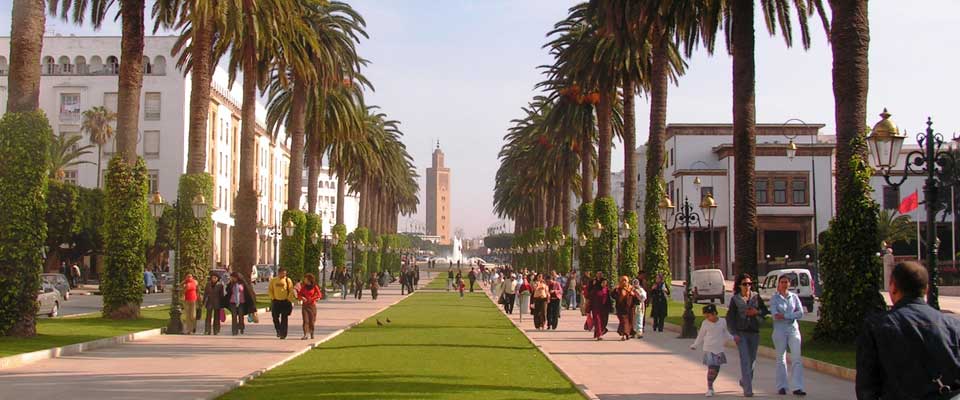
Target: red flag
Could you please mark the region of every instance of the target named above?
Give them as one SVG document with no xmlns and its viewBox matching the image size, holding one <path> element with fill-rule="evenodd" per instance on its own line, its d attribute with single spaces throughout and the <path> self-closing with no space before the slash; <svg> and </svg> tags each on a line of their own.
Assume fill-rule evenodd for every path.
<svg viewBox="0 0 960 400">
<path fill-rule="evenodd" d="M 916 190 L 914 193 L 904 198 L 899 206 L 899 214 L 905 214 L 909 213 L 917 208 L 919 204 L 918 192 Z"/>
</svg>

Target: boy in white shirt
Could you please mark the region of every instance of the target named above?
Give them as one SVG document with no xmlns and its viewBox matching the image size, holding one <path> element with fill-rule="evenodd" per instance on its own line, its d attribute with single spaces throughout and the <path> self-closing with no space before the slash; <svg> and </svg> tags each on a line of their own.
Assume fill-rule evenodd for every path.
<svg viewBox="0 0 960 400">
<path fill-rule="evenodd" d="M 710 397 L 714 396 L 713 384 L 719 373 L 721 365 L 727 362 L 726 357 L 723 351 L 726 341 L 735 339 L 727 329 L 725 320 L 718 317 L 716 306 L 712 304 L 705 305 L 702 311 L 706 319 L 702 323 L 695 342 L 689 348 L 694 351 L 698 346 L 702 345 L 702 349 L 704 353 L 703 362 L 708 368 L 707 375 L 707 381 L 708 389 L 705 396 Z"/>
</svg>

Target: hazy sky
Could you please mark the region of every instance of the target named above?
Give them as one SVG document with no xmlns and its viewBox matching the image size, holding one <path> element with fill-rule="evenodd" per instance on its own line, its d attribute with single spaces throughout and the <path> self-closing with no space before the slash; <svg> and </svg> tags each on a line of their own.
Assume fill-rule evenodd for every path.
<svg viewBox="0 0 960 400">
<path fill-rule="evenodd" d="M 486 227 L 498 220 L 492 213 L 493 179 L 498 165 L 497 155 L 510 120 L 521 116 L 520 110 L 534 94 L 533 85 L 542 78 L 535 67 L 552 61 L 541 47 L 554 23 L 564 17 L 573 0 L 358 0 L 350 2 L 367 20 L 370 39 L 361 44 L 362 55 L 373 62 L 366 72 L 377 89 L 367 99 L 401 122 L 408 148 L 423 175 L 429 164 L 434 141 L 439 140 L 452 174 L 452 227 L 462 227 L 468 236 L 484 234 Z M 868 124 L 875 124 L 883 107 L 889 107 L 895 121 L 913 134 L 924 128 L 927 115 L 932 117 L 936 128 L 948 138 L 960 130 L 960 113 L 957 107 L 960 82 L 956 72 L 960 61 L 960 36 L 955 32 L 960 0 L 924 0 L 922 7 L 892 0 L 870 1 L 871 42 L 870 55 L 871 84 L 868 101 Z M 798 44 L 788 50 L 780 37 L 769 37 L 759 18 L 757 22 L 757 122 L 778 123 L 794 118 L 827 125 L 822 133 L 833 134 L 834 108 L 831 79 L 832 57 L 821 25 L 812 21 L 813 48 L 805 52 Z M 731 123 L 731 62 L 721 44 L 713 57 L 700 50 L 689 62 L 689 72 L 670 88 L 668 123 L 695 122 Z M 649 106 L 642 95 L 637 104 L 638 143 L 646 142 Z M 71 27 L 48 18 L 48 29 L 61 33 L 95 34 L 89 27 Z M 11 0 L 0 0 L 0 35 L 9 35 Z M 617 171 L 623 167 L 622 147 L 616 146 L 612 168 Z M 119 24 L 111 24 L 100 32 L 106 35 L 119 35 Z M 405 229 L 407 219 L 401 218 L 401 229 Z M 422 224 L 423 214 L 413 217 Z"/>
</svg>

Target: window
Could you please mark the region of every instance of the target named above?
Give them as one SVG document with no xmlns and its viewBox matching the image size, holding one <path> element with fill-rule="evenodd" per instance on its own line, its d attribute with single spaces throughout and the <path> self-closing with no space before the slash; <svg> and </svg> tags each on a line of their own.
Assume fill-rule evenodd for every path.
<svg viewBox="0 0 960 400">
<path fill-rule="evenodd" d="M 707 196 L 708 194 L 712 196 L 714 195 L 712 187 L 701 187 L 700 193 L 701 197 L 701 200 Z"/>
<path fill-rule="evenodd" d="M 773 179 L 773 198 L 774 204 L 787 204 L 787 179 L 783 178 Z"/>
<path fill-rule="evenodd" d="M 6 57 L 0 56 L 0 75 L 7 75 L 8 73 L 8 65 Z"/>
<path fill-rule="evenodd" d="M 145 94 L 144 119 L 147 120 L 160 120 L 161 116 L 161 94 L 157 92 L 149 92 Z"/>
<path fill-rule="evenodd" d="M 673 166 L 675 162 L 675 153 L 673 148 L 670 149 L 670 154 L 669 158 L 670 162 L 670 166 Z"/>
<path fill-rule="evenodd" d="M 76 68 L 76 74 L 89 74 L 89 70 L 85 57 L 81 56 L 77 56 L 74 61 Z"/>
<path fill-rule="evenodd" d="M 63 178 L 64 183 L 72 184 L 74 185 L 78 185 L 78 171 L 76 170 L 65 170 L 64 173 L 64 180 Z"/>
<path fill-rule="evenodd" d="M 106 74 L 113 75 L 117 75 L 119 72 L 119 62 L 116 56 L 109 56 L 106 60 Z"/>
<path fill-rule="evenodd" d="M 158 157 L 160 150 L 160 132 L 156 130 L 149 130 L 144 132 L 144 155 L 148 157 Z"/>
<path fill-rule="evenodd" d="M 69 74 L 73 73 L 73 66 L 71 63 L 69 58 L 65 56 L 61 56 L 58 61 L 59 69 L 60 67 L 61 72 L 65 74 Z"/>
<path fill-rule="evenodd" d="M 755 184 L 756 197 L 756 201 L 757 205 L 766 205 L 770 203 L 768 196 L 768 179 L 758 179 Z"/>
<path fill-rule="evenodd" d="M 883 188 L 883 209 L 898 209 L 900 201 L 900 191 L 898 186 L 888 186 L 884 185 Z"/>
<path fill-rule="evenodd" d="M 44 74 L 51 75 L 55 74 L 58 69 L 53 57 L 48 56 L 43 58 L 43 69 L 42 71 Z"/>
<path fill-rule="evenodd" d="M 792 201 L 794 205 L 800 205 L 807 204 L 807 183 L 805 179 L 795 178 L 791 181 L 791 185 L 793 196 Z"/>
<path fill-rule="evenodd" d="M 155 193 L 159 191 L 159 170 L 149 170 L 148 172 L 149 186 L 148 193 Z"/>
<path fill-rule="evenodd" d="M 60 119 L 63 121 L 78 121 L 80 114 L 80 93 L 61 93 L 60 98 Z"/>
</svg>

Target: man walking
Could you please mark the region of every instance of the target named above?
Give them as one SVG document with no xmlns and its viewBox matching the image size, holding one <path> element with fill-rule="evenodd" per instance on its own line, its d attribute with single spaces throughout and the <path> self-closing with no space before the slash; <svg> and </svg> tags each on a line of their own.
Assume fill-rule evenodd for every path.
<svg viewBox="0 0 960 400">
<path fill-rule="evenodd" d="M 929 278 L 925 267 L 915 262 L 903 262 L 893 267 L 888 288 L 894 306 L 890 311 L 867 318 L 857 342 L 856 380 L 857 400 L 902 399 L 952 399 L 960 393 L 960 321 L 946 315 L 926 304 L 922 298 L 926 295 Z"/>
<path fill-rule="evenodd" d="M 548 275 L 546 283 L 549 291 L 549 301 L 547 307 L 547 328 L 553 330 L 557 329 L 558 322 L 560 315 L 560 303 L 563 292 L 560 283 L 557 281 L 556 272 Z"/>
<path fill-rule="evenodd" d="M 501 289 L 504 295 L 504 311 L 508 314 L 512 314 L 512 313 L 516 299 L 516 285 L 513 278 L 512 274 L 508 273 L 503 281 Z"/>
<path fill-rule="evenodd" d="M 572 271 L 569 274 L 565 283 L 565 290 L 567 301 L 567 308 L 571 310 L 577 309 L 578 305 L 577 300 L 577 293 L 578 289 L 576 272 Z"/>
<path fill-rule="evenodd" d="M 276 332 L 278 338 L 285 339 L 288 332 L 288 318 L 292 311 L 292 304 L 296 295 L 293 283 L 287 276 L 287 272 L 285 268 L 281 267 L 278 271 L 278 276 L 270 280 L 268 291 L 271 302 L 271 313 L 273 322 Z"/>
<path fill-rule="evenodd" d="M 474 292 L 474 286 L 477 279 L 477 275 L 476 271 L 474 267 L 471 267 L 471 269 L 468 274 L 469 283 L 470 283 L 469 291 L 472 293 Z"/>
<path fill-rule="evenodd" d="M 447 285 L 447 289 L 448 293 L 451 289 L 454 281 L 454 275 L 452 268 L 452 267 L 448 269 Z"/>
</svg>

